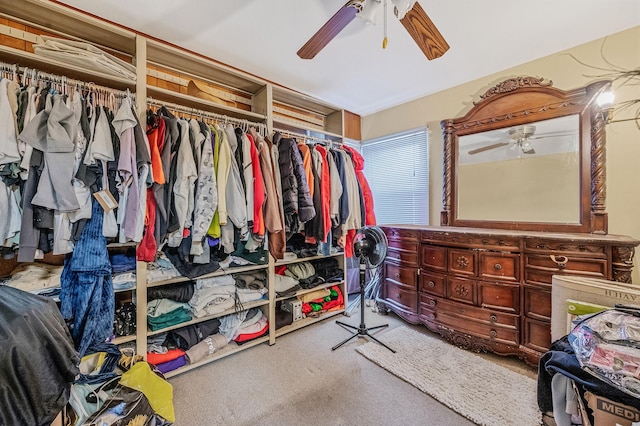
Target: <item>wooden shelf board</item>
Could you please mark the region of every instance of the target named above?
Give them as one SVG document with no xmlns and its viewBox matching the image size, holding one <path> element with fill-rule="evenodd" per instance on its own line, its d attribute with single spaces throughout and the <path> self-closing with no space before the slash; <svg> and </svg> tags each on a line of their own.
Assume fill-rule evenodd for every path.
<svg viewBox="0 0 640 426">
<path fill-rule="evenodd" d="M 125 343 L 132 342 L 136 340 L 136 336 L 135 334 L 133 335 L 123 336 L 119 336 L 114 339 L 112 343 L 116 345 L 124 344 Z"/>
<path fill-rule="evenodd" d="M 222 317 L 228 315 L 236 313 L 235 308 L 230 308 L 220 313 L 203 317 L 193 319 L 189 321 L 177 324 L 172 326 L 157 330 L 153 331 L 147 330 L 147 336 L 151 336 L 159 334 L 190 325 L 199 323 L 216 318 Z M 269 299 L 261 299 L 253 302 L 244 303 L 243 306 L 244 310 L 247 310 L 256 307 L 264 306 L 269 304 Z"/>
<path fill-rule="evenodd" d="M 190 281 L 194 281 L 198 279 L 212 278 L 213 277 L 222 276 L 230 274 L 246 272 L 257 270 L 265 269 L 269 268 L 267 264 L 261 265 L 250 265 L 226 268 L 227 269 L 221 268 L 214 272 L 197 277 L 192 279 L 187 277 L 181 276 L 166 280 L 149 283 L 147 285 L 148 288 L 153 287 L 166 285 L 170 284 Z"/>
<path fill-rule="evenodd" d="M 308 317 L 298 321 L 294 322 L 290 325 L 285 326 L 277 330 L 276 331 L 276 338 L 294 331 L 307 326 L 311 325 L 342 313 L 345 311 L 344 306 L 342 309 L 325 313 L 316 318 L 317 317 Z"/>
<path fill-rule="evenodd" d="M 344 255 L 344 252 L 336 252 L 329 255 L 318 255 L 309 257 L 299 258 L 291 260 L 280 260 L 276 261 L 275 265 L 278 266 L 291 264 L 321 259 L 329 257 L 340 257 Z"/>
<path fill-rule="evenodd" d="M 159 101 L 164 101 L 174 103 L 186 107 L 198 109 L 232 117 L 246 119 L 259 122 L 263 122 L 267 119 L 265 115 L 252 112 L 220 104 L 214 102 L 154 86 L 147 85 L 147 96 Z"/>
<path fill-rule="evenodd" d="M 273 86 L 273 100 L 276 102 L 281 103 L 306 110 L 318 113 L 326 116 L 341 110 L 342 109 L 323 102 L 312 97 L 289 89 L 278 86 Z"/>
<path fill-rule="evenodd" d="M 280 301 L 296 297 L 313 292 L 320 289 L 330 288 L 334 286 L 343 286 L 345 282 L 343 279 L 342 281 L 327 283 L 320 285 L 310 289 L 299 290 L 294 294 L 287 296 L 280 297 L 276 297 L 275 301 L 277 302 Z"/>
<path fill-rule="evenodd" d="M 0 13 L 13 19 L 18 19 L 26 23 L 39 27 L 48 31 L 67 35 L 72 38 L 90 42 L 96 45 L 102 46 L 132 55 L 135 51 L 135 32 L 123 28 L 95 18 L 90 15 L 51 1 L 35 0 L 0 0 Z"/>
<path fill-rule="evenodd" d="M 195 363 L 186 365 L 178 369 L 172 371 L 165 374 L 165 378 L 170 378 L 187 372 L 196 368 L 210 363 L 225 357 L 267 342 L 268 342 L 269 336 L 264 336 L 241 345 L 231 344 Z"/>
<path fill-rule="evenodd" d="M 17 49 L 2 45 L 0 45 L 0 54 L 5 62 L 9 62 L 13 61 L 21 65 L 53 73 L 87 82 L 91 82 L 117 89 L 135 88 L 135 81 L 103 73 L 49 58 L 41 57 L 33 53 Z"/>
<path fill-rule="evenodd" d="M 288 130 L 297 133 L 308 131 L 324 135 L 326 139 L 337 140 L 342 140 L 342 135 L 328 131 L 313 125 L 311 123 L 307 124 L 300 121 L 292 119 L 290 120 L 285 119 L 282 117 L 274 115 L 273 118 L 273 124 L 274 128 L 279 128 L 283 130 Z"/>
<path fill-rule="evenodd" d="M 224 85 L 242 90 L 251 93 L 257 93 L 266 85 L 266 81 L 239 70 L 234 69 L 208 58 L 175 47 L 155 40 L 149 39 L 147 45 L 147 59 L 149 63 L 153 63 L 160 64 L 165 67 L 181 70 L 185 73 L 201 77 L 207 80 L 215 81 Z"/>
</svg>

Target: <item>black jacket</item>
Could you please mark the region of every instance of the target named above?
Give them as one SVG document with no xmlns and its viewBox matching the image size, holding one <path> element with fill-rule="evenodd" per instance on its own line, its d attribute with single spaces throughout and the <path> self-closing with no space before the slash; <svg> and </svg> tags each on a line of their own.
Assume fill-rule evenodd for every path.
<svg viewBox="0 0 640 426">
<path fill-rule="evenodd" d="M 301 156 L 295 140 L 291 138 L 282 138 L 282 134 L 276 133 L 274 136 L 274 144 L 278 146 L 279 156 L 279 167 L 281 176 L 283 205 L 285 220 L 285 228 L 287 232 L 293 232 L 297 226 L 296 224 L 298 220 L 303 223 L 313 218 L 316 214 L 311 197 Z"/>
</svg>

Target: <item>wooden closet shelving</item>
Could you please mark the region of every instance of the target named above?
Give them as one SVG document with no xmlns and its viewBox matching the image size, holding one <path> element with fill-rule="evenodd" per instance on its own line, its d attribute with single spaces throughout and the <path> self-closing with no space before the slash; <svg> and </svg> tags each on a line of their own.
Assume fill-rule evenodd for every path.
<svg viewBox="0 0 640 426">
<path fill-rule="evenodd" d="M 194 281 L 197 279 L 202 279 L 209 278 L 237 273 L 247 272 L 264 269 L 268 269 L 268 265 L 251 265 L 228 268 L 224 269 L 222 268 L 212 273 L 203 275 L 199 277 L 192 279 L 187 277 L 181 276 L 165 280 L 154 282 L 150 282 L 146 284 L 148 288 L 183 282 Z"/>
<path fill-rule="evenodd" d="M 339 142 L 345 139 L 354 139 L 354 133 L 344 126 L 348 116 L 351 124 L 355 115 L 337 107 L 202 56 L 110 23 L 55 2 L 44 0 L 0 0 L 0 59 L 6 62 L 14 62 L 24 66 L 122 90 L 129 89 L 136 97 L 136 108 L 139 116 L 146 111 L 148 97 L 160 102 L 166 102 L 251 122 L 265 124 L 270 134 L 277 128 Z M 245 308 L 259 307 L 268 317 L 270 326 L 268 335 L 240 345 L 230 345 L 196 363 L 187 365 L 166 375 L 171 377 L 249 348 L 265 343 L 274 344 L 277 337 L 344 312 L 344 308 L 301 320 L 277 330 L 275 326 L 276 303 L 287 298 L 276 297 L 273 284 L 276 266 L 319 260 L 328 257 L 336 258 L 344 271 L 346 264 L 344 254 L 340 252 L 286 261 L 276 261 L 270 256 L 268 264 L 243 266 L 218 270 L 201 278 L 259 270 L 267 270 L 268 292 L 265 299 L 244 304 Z M 33 52 L 32 44 L 39 41 L 41 34 L 91 43 L 136 66 L 137 81 L 135 81 L 41 57 Z M 146 355 L 147 337 L 153 335 L 233 313 L 233 309 L 218 314 L 196 319 L 157 331 L 149 331 L 146 326 L 147 288 L 188 281 L 188 277 L 179 277 L 147 284 L 147 263 L 138 261 L 136 268 L 136 288 L 116 291 L 120 293 L 129 292 L 137 307 L 137 331 L 135 335 L 117 337 L 113 343 L 120 344 L 135 342 L 136 352 Z M 223 103 L 189 95 L 187 89 L 190 79 L 205 85 L 222 99 Z M 310 290 L 299 290 L 296 295 L 302 295 L 318 289 L 339 285 L 346 299 L 346 281 L 329 283 Z M 109 250 L 120 250 L 136 247 L 134 243 L 108 245 Z"/>
</svg>

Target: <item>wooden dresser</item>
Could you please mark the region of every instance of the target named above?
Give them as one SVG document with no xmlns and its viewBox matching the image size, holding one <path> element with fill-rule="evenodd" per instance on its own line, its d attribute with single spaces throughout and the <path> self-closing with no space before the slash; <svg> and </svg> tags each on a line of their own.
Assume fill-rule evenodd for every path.
<svg viewBox="0 0 640 426">
<path fill-rule="evenodd" d="M 504 355 L 516 355 L 531 364 L 537 364 L 539 357 L 550 348 L 551 296 L 552 276 L 556 274 L 570 274 L 630 283 L 635 248 L 640 242 L 629 237 L 610 235 L 555 233 L 438 226 L 393 225 L 383 227 L 389 241 L 389 249 L 384 265 L 385 277 L 381 301 L 382 308 L 391 310 L 410 323 L 421 323 L 458 346 L 477 351 L 489 351 Z"/>
</svg>

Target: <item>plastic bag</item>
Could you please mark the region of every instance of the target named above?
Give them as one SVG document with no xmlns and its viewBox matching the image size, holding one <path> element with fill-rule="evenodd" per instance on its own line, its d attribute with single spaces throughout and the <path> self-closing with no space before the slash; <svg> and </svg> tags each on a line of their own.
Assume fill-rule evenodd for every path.
<svg viewBox="0 0 640 426">
<path fill-rule="evenodd" d="M 171 384 L 155 373 L 152 370 L 147 362 L 137 362 L 126 372 L 121 377 L 120 384 L 140 391 L 145 395 L 154 411 L 167 420 L 171 422 L 175 421 L 173 401 L 173 389 Z"/>
<path fill-rule="evenodd" d="M 596 377 L 624 392 L 635 397 L 640 397 L 640 309 L 625 308 L 608 310 L 588 316 L 576 325 L 568 337 L 570 343 L 582 368 Z"/>
<path fill-rule="evenodd" d="M 104 403 L 84 424 L 90 426 L 167 426 L 172 424 L 156 413 L 143 393 L 137 390 L 124 386 L 119 385 L 113 390 L 111 395 Z"/>
</svg>

